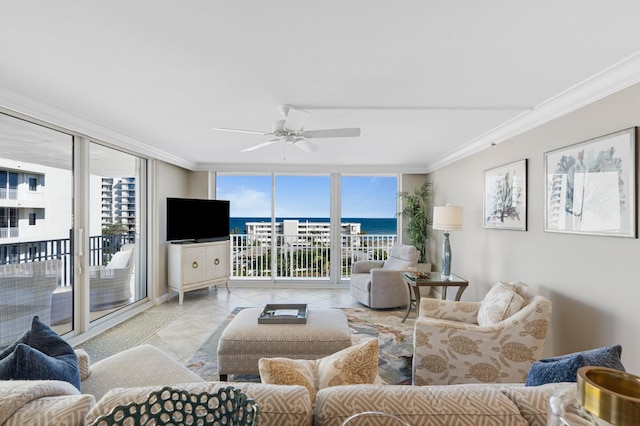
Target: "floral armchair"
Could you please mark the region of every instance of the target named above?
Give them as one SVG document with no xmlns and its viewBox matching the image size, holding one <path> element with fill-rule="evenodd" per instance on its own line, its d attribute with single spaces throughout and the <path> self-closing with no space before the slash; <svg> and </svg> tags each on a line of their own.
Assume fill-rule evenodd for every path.
<svg viewBox="0 0 640 426">
<path fill-rule="evenodd" d="M 353 263 L 350 284 L 350 294 L 361 303 L 371 308 L 380 309 L 400 307 L 406 305 L 408 300 L 407 292 L 408 287 L 401 277 L 401 271 L 416 270 L 419 253 L 415 247 L 410 245 L 395 244 L 390 250 L 387 260 L 383 261 L 357 261 Z"/>
<path fill-rule="evenodd" d="M 551 301 L 536 293 L 524 283 L 496 283 L 481 302 L 460 302 L 423 298 L 420 304 L 419 316 L 416 321 L 414 332 L 413 385 L 444 385 L 470 383 L 524 383 L 532 363 L 541 358 L 551 315 Z"/>
</svg>

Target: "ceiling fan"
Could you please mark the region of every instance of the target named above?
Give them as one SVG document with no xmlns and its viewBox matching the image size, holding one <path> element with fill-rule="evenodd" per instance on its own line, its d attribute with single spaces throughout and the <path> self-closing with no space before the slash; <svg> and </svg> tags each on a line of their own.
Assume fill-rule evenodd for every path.
<svg viewBox="0 0 640 426">
<path fill-rule="evenodd" d="M 307 139 L 347 137 L 359 137 L 361 128 L 324 129 L 320 130 L 304 130 L 304 122 L 312 114 L 289 105 L 280 107 L 280 111 L 286 119 L 274 121 L 271 132 L 224 128 L 215 127 L 214 130 L 244 133 L 257 134 L 275 137 L 273 139 L 245 149 L 241 152 L 246 152 L 256 150 L 268 146 L 277 142 L 282 141 L 286 144 L 291 144 L 307 152 L 316 152 L 318 148 L 317 145 Z"/>
</svg>

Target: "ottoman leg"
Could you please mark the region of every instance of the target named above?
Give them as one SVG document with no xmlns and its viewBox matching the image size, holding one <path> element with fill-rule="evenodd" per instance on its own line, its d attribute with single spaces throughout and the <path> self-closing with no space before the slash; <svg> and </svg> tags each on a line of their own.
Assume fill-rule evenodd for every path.
<svg viewBox="0 0 640 426">
<path fill-rule="evenodd" d="M 228 375 L 226 374 L 220 374 L 219 377 L 220 377 L 220 381 L 225 381 L 225 383 L 228 379 Z"/>
</svg>

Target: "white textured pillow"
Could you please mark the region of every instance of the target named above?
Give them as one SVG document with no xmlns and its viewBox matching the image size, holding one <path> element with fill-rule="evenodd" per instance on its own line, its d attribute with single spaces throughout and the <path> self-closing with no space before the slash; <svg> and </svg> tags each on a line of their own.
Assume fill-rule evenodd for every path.
<svg viewBox="0 0 640 426">
<path fill-rule="evenodd" d="M 518 294 L 512 286 L 506 283 L 500 282 L 492 287 L 483 300 L 480 305 L 478 313 L 477 321 L 480 326 L 489 326 L 494 325 L 516 313 L 524 306 L 525 302 L 524 298 Z"/>
<path fill-rule="evenodd" d="M 131 250 L 126 250 L 124 251 L 120 251 L 115 254 L 112 258 L 110 262 L 106 265 L 105 269 L 122 269 L 128 266 L 131 255 Z"/>
</svg>

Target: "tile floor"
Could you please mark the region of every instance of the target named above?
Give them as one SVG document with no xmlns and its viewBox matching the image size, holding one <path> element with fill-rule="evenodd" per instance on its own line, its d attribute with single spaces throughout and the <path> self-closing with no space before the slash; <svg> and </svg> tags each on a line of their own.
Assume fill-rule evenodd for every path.
<svg viewBox="0 0 640 426">
<path fill-rule="evenodd" d="M 185 294 L 183 305 L 178 305 L 178 298 L 175 292 L 173 298 L 169 302 L 150 308 L 156 312 L 182 312 L 183 314 L 143 342 L 155 346 L 177 361 L 183 363 L 187 361 L 191 356 L 206 340 L 210 335 L 229 314 L 235 307 L 262 307 L 268 303 L 307 303 L 309 307 L 364 307 L 350 296 L 348 288 L 331 289 L 251 288 L 232 288 L 229 294 L 223 285 L 217 289 L 193 291 Z"/>
</svg>

